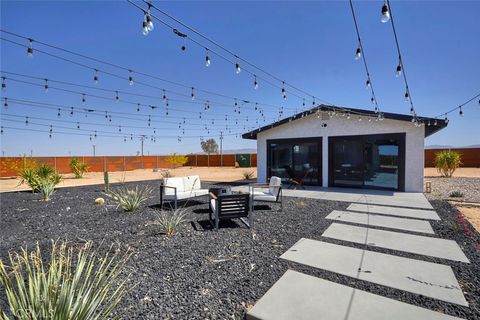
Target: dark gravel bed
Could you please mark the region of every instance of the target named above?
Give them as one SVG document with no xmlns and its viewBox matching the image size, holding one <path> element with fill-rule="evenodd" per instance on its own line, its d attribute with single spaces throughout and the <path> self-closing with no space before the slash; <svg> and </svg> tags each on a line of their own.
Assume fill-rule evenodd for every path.
<svg viewBox="0 0 480 320">
<path fill-rule="evenodd" d="M 476 202 L 480 202 L 480 178 L 456 177 L 449 178 L 435 177 L 429 177 L 424 179 L 427 181 L 431 181 L 432 185 L 432 192 L 426 195 L 428 199 L 448 199 L 460 201 Z M 455 198 L 451 198 L 450 194 L 455 191 L 463 193 L 464 197 Z"/>
<path fill-rule="evenodd" d="M 187 219 L 180 227 L 177 234 L 169 239 L 160 233 L 154 222 L 159 213 L 157 196 L 151 199 L 137 213 L 131 214 L 117 210 L 107 198 L 107 206 L 94 206 L 94 199 L 102 195 L 102 186 L 88 186 L 83 187 L 59 189 L 50 202 L 38 201 L 39 196 L 26 192 L 0 194 L 0 258 L 6 260 L 9 250 L 16 249 L 23 245 L 32 245 L 37 241 L 48 247 L 50 239 L 67 239 L 74 243 L 82 243 L 86 240 L 117 242 L 132 248 L 134 252 L 124 271 L 132 275 L 131 290 L 119 307 L 126 319 L 244 319 L 246 308 L 256 302 L 289 268 L 336 282 L 423 307 L 468 319 L 480 319 L 480 255 L 475 246 L 480 240 L 479 234 L 467 224 L 476 239 L 469 237 L 459 225 L 455 215 L 455 208 L 445 201 L 431 201 L 443 221 L 431 223 L 437 236 L 457 241 L 472 264 L 459 263 L 383 249 L 369 247 L 370 250 L 451 265 L 470 305 L 463 307 L 433 299 L 281 260 L 277 258 L 302 237 L 326 241 L 361 248 L 365 246 L 320 237 L 331 222 L 323 218 L 334 209 L 344 210 L 350 203 L 306 199 L 284 198 L 284 212 L 261 210 L 255 212 L 255 227 L 249 230 L 238 221 L 223 223 L 218 232 L 212 231 L 208 223 L 208 205 L 204 201 L 190 203 Z M 138 185 L 150 184 L 158 189 L 157 182 L 142 182 Z M 4 297 L 0 296 L 0 303 L 5 305 Z"/>
</svg>

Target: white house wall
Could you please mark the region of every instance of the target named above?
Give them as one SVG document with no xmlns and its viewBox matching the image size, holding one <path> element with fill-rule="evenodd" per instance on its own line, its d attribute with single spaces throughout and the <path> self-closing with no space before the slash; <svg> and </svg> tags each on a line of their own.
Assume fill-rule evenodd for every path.
<svg viewBox="0 0 480 320">
<path fill-rule="evenodd" d="M 349 119 L 341 116 L 334 116 L 329 120 L 323 120 L 319 119 L 313 114 L 270 129 L 257 134 L 257 158 L 258 180 L 260 182 L 265 183 L 267 178 L 267 146 L 266 141 L 272 139 L 282 139 L 312 137 L 322 137 L 322 185 L 328 187 L 328 136 L 335 136 L 376 134 L 399 133 L 406 133 L 405 150 L 405 192 L 423 192 L 424 146 L 424 126 L 417 127 L 412 123 L 403 121 L 387 119 L 380 121 L 373 120 L 370 122 L 365 119 L 358 121 L 358 117 L 353 116 Z M 325 122 L 328 127 L 321 127 Z"/>
</svg>

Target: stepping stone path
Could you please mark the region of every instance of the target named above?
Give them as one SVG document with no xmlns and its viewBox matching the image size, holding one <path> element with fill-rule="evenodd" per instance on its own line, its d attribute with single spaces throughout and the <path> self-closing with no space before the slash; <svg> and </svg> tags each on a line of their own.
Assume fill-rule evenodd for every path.
<svg viewBox="0 0 480 320">
<path fill-rule="evenodd" d="M 321 236 L 342 241 L 345 245 L 334 244 L 322 241 L 307 239 L 301 239 L 280 257 L 287 260 L 385 286 L 464 306 L 469 306 L 452 269 L 448 264 L 448 260 L 469 263 L 468 259 L 455 241 L 435 237 L 410 234 L 401 231 L 416 232 L 434 235 L 433 229 L 427 220 L 441 220 L 422 194 L 414 195 L 410 204 L 407 194 L 388 203 L 385 197 L 365 196 L 349 206 L 346 211 L 334 210 L 325 218 L 334 221 Z M 289 269 L 255 305 L 247 314 L 248 320 L 317 319 L 347 320 L 368 319 L 460 319 L 448 315 L 402 302 L 294 271 Z M 394 254 L 387 254 L 366 250 L 370 246 L 445 259 L 445 263 L 434 263 L 418 259 L 405 258 Z M 353 248 L 350 243 L 364 244 L 366 249 Z M 395 229 L 400 231 L 385 230 L 381 228 Z"/>
<path fill-rule="evenodd" d="M 418 254 L 468 263 L 470 262 L 456 242 L 452 240 L 443 239 L 395 232 L 337 223 L 332 223 L 322 235 L 324 237 L 351 242 L 390 249 Z"/>
<path fill-rule="evenodd" d="M 402 218 L 384 216 L 380 215 L 345 211 L 338 210 L 334 210 L 325 218 L 328 219 L 345 222 L 375 226 L 417 232 L 431 234 L 435 234 L 429 222 L 422 220 Z"/>
<path fill-rule="evenodd" d="M 247 320 L 267 319 L 284 320 L 306 320 L 317 319 L 340 320 L 400 320 L 411 319 L 434 320 L 448 320 L 461 319 L 430 310 L 394 300 L 336 283 L 297 272 L 288 270 L 277 282 L 257 303 L 247 314 Z"/>
</svg>

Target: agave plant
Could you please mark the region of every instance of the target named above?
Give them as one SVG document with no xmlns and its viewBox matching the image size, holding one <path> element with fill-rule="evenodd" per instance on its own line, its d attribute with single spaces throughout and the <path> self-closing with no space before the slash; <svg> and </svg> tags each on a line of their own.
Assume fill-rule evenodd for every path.
<svg viewBox="0 0 480 320">
<path fill-rule="evenodd" d="M 54 193 L 55 191 L 55 186 L 54 182 L 51 181 L 46 179 L 40 179 L 39 182 L 38 189 L 40 192 L 44 201 L 49 201 Z"/>
<path fill-rule="evenodd" d="M 122 276 L 121 271 L 131 253 L 126 253 L 121 256 L 110 247 L 106 254 L 100 255 L 98 251 L 93 249 L 92 242 L 88 242 L 79 249 L 75 251 L 64 242 L 59 243 L 52 241 L 52 247 L 48 264 L 44 263 L 39 244 L 30 253 L 25 247 L 19 252 L 9 254 L 9 266 L 0 259 L 0 284 L 7 302 L 9 309 L 2 310 L 0 305 L 0 319 L 27 319 L 92 320 L 111 318 L 112 312 L 126 293 L 126 284 L 129 276 Z"/>
<path fill-rule="evenodd" d="M 161 232 L 168 236 L 173 236 L 178 226 L 183 222 L 187 212 L 186 208 L 179 208 L 175 210 L 170 214 L 163 211 L 161 212 L 158 221 L 159 226 L 160 224 Z"/>
<path fill-rule="evenodd" d="M 245 180 L 249 180 L 253 179 L 254 175 L 254 171 L 246 171 L 242 173 Z"/>
<path fill-rule="evenodd" d="M 135 186 L 135 188 L 131 189 L 127 187 L 122 187 L 108 192 L 107 195 L 118 203 L 117 208 L 121 206 L 125 211 L 132 212 L 139 208 L 142 203 L 149 199 L 152 193 L 152 188 L 148 186 L 141 188 L 139 186 Z"/>
</svg>

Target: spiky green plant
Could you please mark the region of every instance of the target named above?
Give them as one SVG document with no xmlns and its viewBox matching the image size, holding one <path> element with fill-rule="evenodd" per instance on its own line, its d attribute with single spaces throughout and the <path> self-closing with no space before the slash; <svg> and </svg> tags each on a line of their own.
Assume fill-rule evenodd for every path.
<svg viewBox="0 0 480 320">
<path fill-rule="evenodd" d="M 122 187 L 112 190 L 107 193 L 108 196 L 118 203 L 117 208 L 121 206 L 125 211 L 132 212 L 139 208 L 142 203 L 149 199 L 151 195 L 153 190 L 150 186 L 146 186 L 141 189 L 138 185 L 133 189 L 126 187 Z"/>
<path fill-rule="evenodd" d="M 38 189 L 40 192 L 44 201 L 49 201 L 54 193 L 55 191 L 55 186 L 54 182 L 51 181 L 46 179 L 40 179 Z"/>
<path fill-rule="evenodd" d="M 104 255 L 93 249 L 92 242 L 88 242 L 74 252 L 73 247 L 69 246 L 64 242 L 59 243 L 52 241 L 51 253 L 47 264 L 42 255 L 38 242 L 33 252 L 23 247 L 20 252 L 9 254 L 9 266 L 0 259 L 0 283 L 9 308 L 2 310 L 0 305 L 0 319 L 22 319 L 35 320 L 39 319 L 72 320 L 94 320 L 112 318 L 112 312 L 126 293 L 126 284 L 129 276 L 122 276 L 121 271 L 131 253 L 119 254 L 120 250 L 114 251 L 112 246 Z"/>
<path fill-rule="evenodd" d="M 253 179 L 254 175 L 254 171 L 246 171 L 242 173 L 245 180 L 249 180 Z"/>
<path fill-rule="evenodd" d="M 32 192 L 36 192 L 40 191 L 40 187 L 43 181 L 48 181 L 54 185 L 54 186 L 61 182 L 62 176 L 56 172 L 53 168 L 45 164 L 39 165 L 35 163 L 18 170 L 18 174 L 21 179 L 20 184 L 24 183 L 28 184 L 31 188 Z"/>
<path fill-rule="evenodd" d="M 180 223 L 184 221 L 187 211 L 185 208 L 177 208 L 172 213 L 168 213 L 165 211 L 161 211 L 158 221 L 162 233 L 169 237 L 173 235 Z"/>
<path fill-rule="evenodd" d="M 84 174 L 88 172 L 88 164 L 84 162 L 81 162 L 79 158 L 77 157 L 72 157 L 69 164 L 70 168 L 76 179 L 82 178 Z"/>
<path fill-rule="evenodd" d="M 435 154 L 435 158 L 434 162 L 435 166 L 442 176 L 447 177 L 451 177 L 455 171 L 461 164 L 461 154 L 455 151 L 445 150 Z"/>
</svg>

